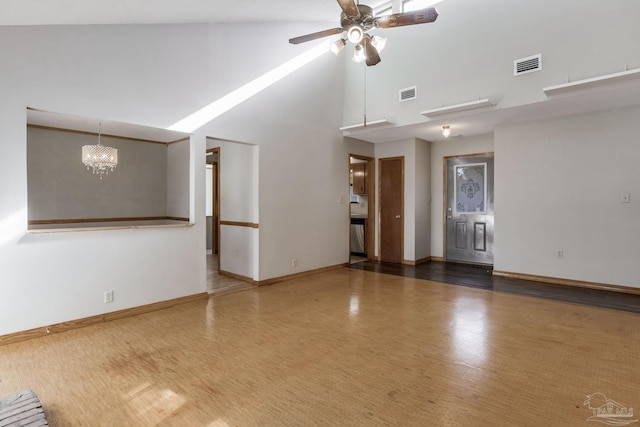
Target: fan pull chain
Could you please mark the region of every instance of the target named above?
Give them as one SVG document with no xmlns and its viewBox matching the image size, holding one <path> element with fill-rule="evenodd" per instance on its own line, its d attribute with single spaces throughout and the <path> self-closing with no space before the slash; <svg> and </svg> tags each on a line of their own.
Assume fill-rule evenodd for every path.
<svg viewBox="0 0 640 427">
<path fill-rule="evenodd" d="M 367 77 L 366 73 L 367 67 L 366 65 L 363 65 L 364 83 L 364 92 L 363 96 L 364 100 L 364 116 L 363 120 L 364 126 L 366 129 L 367 123 L 367 80 L 366 76 Z M 365 44 L 365 57 L 366 55 L 366 42 Z"/>
</svg>

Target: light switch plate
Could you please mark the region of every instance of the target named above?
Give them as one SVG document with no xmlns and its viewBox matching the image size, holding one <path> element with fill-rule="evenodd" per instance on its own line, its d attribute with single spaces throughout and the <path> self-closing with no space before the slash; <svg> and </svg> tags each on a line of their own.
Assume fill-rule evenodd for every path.
<svg viewBox="0 0 640 427">
<path fill-rule="evenodd" d="M 622 196 L 621 202 L 624 203 L 630 203 L 630 193 L 626 192 L 627 193 L 623 193 Z"/>
</svg>

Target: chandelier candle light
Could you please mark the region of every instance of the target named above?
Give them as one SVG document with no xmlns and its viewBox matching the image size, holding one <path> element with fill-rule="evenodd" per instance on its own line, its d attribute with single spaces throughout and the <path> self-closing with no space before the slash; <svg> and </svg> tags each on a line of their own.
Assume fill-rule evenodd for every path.
<svg viewBox="0 0 640 427">
<path fill-rule="evenodd" d="M 101 122 L 99 123 L 98 144 L 96 145 L 84 145 L 82 148 L 82 158 L 83 164 L 87 166 L 87 170 L 92 169 L 94 174 L 98 174 L 102 180 L 103 175 L 113 171 L 118 162 L 118 150 L 112 147 L 101 145 Z"/>
</svg>

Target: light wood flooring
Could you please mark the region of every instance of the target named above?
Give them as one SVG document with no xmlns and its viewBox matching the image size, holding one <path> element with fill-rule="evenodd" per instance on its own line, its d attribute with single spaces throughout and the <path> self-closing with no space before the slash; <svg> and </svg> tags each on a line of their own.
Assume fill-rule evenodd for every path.
<svg viewBox="0 0 640 427">
<path fill-rule="evenodd" d="M 618 404 L 635 409 L 640 405 L 640 314 L 347 268 L 211 298 L 160 311 L 0 347 L 0 397 L 28 388 L 38 393 L 52 426 L 435 426 L 588 426 L 594 411 L 584 404 L 589 394 L 601 393 Z M 599 394 L 591 399 L 592 406 L 604 402 Z"/>
<path fill-rule="evenodd" d="M 214 254 L 207 254 L 207 293 L 214 295 L 221 295 L 245 290 L 255 288 L 256 286 L 244 281 L 228 277 L 218 274 L 218 255 Z"/>
</svg>

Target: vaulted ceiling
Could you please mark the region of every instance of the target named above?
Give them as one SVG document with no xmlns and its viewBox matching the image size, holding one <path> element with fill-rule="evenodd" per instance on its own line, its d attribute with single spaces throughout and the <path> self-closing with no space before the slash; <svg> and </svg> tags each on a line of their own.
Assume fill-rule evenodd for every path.
<svg viewBox="0 0 640 427">
<path fill-rule="evenodd" d="M 235 0 L 231 2 L 218 0 L 137 0 L 0 0 L 0 25 L 45 25 L 186 23 L 281 22 L 336 22 L 340 12 L 339 5 L 333 0 Z M 636 79 L 629 84 L 612 87 L 605 91 L 587 92 L 568 98 L 559 98 L 513 108 L 503 109 L 498 108 L 447 117 L 437 120 L 401 126 L 389 126 L 385 128 L 372 128 L 354 132 L 350 136 L 370 142 L 385 142 L 414 137 L 435 141 L 444 139 L 440 132 L 442 124 L 449 124 L 452 117 L 465 123 L 464 136 L 469 136 L 490 133 L 498 126 L 510 123 L 636 105 L 640 105 L 640 79 Z M 365 2 L 374 7 L 386 2 L 384 0 L 372 0 Z"/>
<path fill-rule="evenodd" d="M 87 24 L 185 23 L 280 21 L 312 21 L 325 22 L 336 21 L 340 10 L 338 4 L 332 0 L 235 0 L 231 1 L 215 0 L 108 0 L 0 0 L 0 25 L 42 25 Z M 372 6 L 382 2 L 378 0 L 366 2 Z"/>
</svg>

